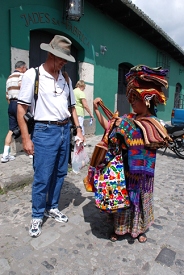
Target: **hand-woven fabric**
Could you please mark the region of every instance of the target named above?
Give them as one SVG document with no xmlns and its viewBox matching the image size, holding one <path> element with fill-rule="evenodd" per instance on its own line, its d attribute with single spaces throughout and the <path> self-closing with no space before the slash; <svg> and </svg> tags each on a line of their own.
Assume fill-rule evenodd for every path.
<svg viewBox="0 0 184 275">
<path fill-rule="evenodd" d="M 126 208 L 130 206 L 130 203 L 127 190 L 126 189 L 126 184 L 124 172 L 124 168 L 122 156 L 121 154 L 117 155 L 113 155 L 108 151 L 105 158 L 104 163 L 96 167 L 94 177 L 95 199 L 95 203 L 97 208 L 104 211 L 111 213 L 115 212 L 119 212 Z"/>
<path fill-rule="evenodd" d="M 150 101 L 152 99 L 154 100 L 154 104 L 157 105 L 158 103 L 165 104 L 166 102 L 166 98 L 164 94 L 163 90 L 168 88 L 168 83 L 166 79 L 166 76 L 168 72 L 169 71 L 161 68 L 162 67 L 155 68 L 151 68 L 147 66 L 143 65 L 139 65 L 132 68 L 131 68 L 128 74 L 126 74 L 127 86 L 127 90 L 126 95 L 128 99 L 130 98 L 132 93 L 137 93 L 142 99 L 146 101 Z"/>
<path fill-rule="evenodd" d="M 126 183 L 126 187 L 128 191 L 129 198 L 131 203 L 130 208 L 125 209 L 120 213 L 114 213 L 114 226 L 116 234 L 121 235 L 129 233 L 135 238 L 141 233 L 145 232 L 148 227 L 152 224 L 154 220 L 153 209 L 153 190 L 154 174 L 156 155 L 156 150 L 145 147 L 143 138 L 142 131 L 134 122 L 135 116 L 134 114 L 129 114 L 131 115 L 124 116 L 120 125 L 115 129 L 114 129 L 110 135 L 110 140 L 111 148 L 114 148 L 116 151 L 119 144 L 120 137 L 123 137 L 124 142 L 121 143 L 121 148 L 126 149 L 127 147 L 127 155 L 124 159 L 124 167 Z"/>
<path fill-rule="evenodd" d="M 94 180 L 95 182 L 94 186 L 96 206 L 100 209 L 106 209 L 105 212 L 112 212 L 114 215 L 114 224 L 115 232 L 120 235 L 130 233 L 133 237 L 137 237 L 140 233 L 145 232 L 148 227 L 154 222 L 153 207 L 153 191 L 154 175 L 156 155 L 156 151 L 157 150 L 145 147 L 145 142 L 141 128 L 136 125 L 134 121 L 135 119 L 135 114 L 130 114 L 122 117 L 122 120 L 119 126 L 114 128 L 110 134 L 109 137 L 108 153 L 106 155 L 105 162 L 98 167 L 89 167 L 88 174 L 88 180 L 92 185 Z M 108 209 L 107 205 L 111 203 L 109 199 L 106 205 L 105 197 L 106 193 L 110 199 L 111 191 L 111 182 L 109 185 L 105 179 L 107 175 L 108 179 L 112 173 L 108 171 L 107 164 L 112 160 L 113 156 L 119 156 L 120 148 L 125 152 L 128 152 L 123 156 L 124 178 L 121 174 L 122 180 L 122 185 L 123 187 L 123 182 L 126 183 L 126 189 L 122 189 L 122 193 L 125 195 L 124 200 L 124 207 L 126 203 L 126 197 L 130 202 L 130 207 L 125 208 L 113 211 L 113 209 Z M 117 185 L 115 184 L 115 190 L 117 190 Z M 113 165 L 109 164 L 112 170 Z M 107 188 L 109 186 L 110 193 Z M 128 191 L 128 198 L 126 191 Z M 148 119 L 153 117 L 147 117 Z"/>
<path fill-rule="evenodd" d="M 109 134 L 112 130 L 114 126 L 115 122 L 119 117 L 118 118 L 119 113 L 117 112 L 115 112 L 112 116 L 110 120 L 109 121 L 109 125 L 108 129 L 106 129 L 103 136 L 101 141 L 97 144 L 96 145 L 92 154 L 91 160 L 90 163 L 91 166 L 94 167 L 98 166 L 101 162 L 102 163 L 108 150 L 108 140 Z M 103 107 L 105 108 L 104 104 Z"/>
<path fill-rule="evenodd" d="M 164 126 L 154 118 L 152 117 L 142 117 L 144 118 L 139 118 L 137 121 L 135 118 L 134 123 L 139 126 L 143 133 L 144 143 L 146 147 L 154 148 L 156 149 L 164 147 L 168 145 L 168 141 L 171 141 L 171 139 L 166 130 Z"/>
<path fill-rule="evenodd" d="M 133 119 L 135 115 L 131 114 L 125 117 L 124 117 L 121 123 L 110 135 L 110 141 L 116 145 L 118 139 L 118 135 L 123 136 L 126 146 L 128 149 L 128 169 L 125 173 L 127 181 L 127 189 L 129 193 L 131 204 L 135 206 L 140 213 L 140 192 L 146 192 L 153 189 L 153 181 L 155 164 L 156 154 L 156 150 L 150 149 L 145 148 L 144 143 L 142 132 L 140 128 L 136 126 Z M 142 191 L 140 189 L 140 184 L 142 187 Z M 124 148 L 124 144 L 122 144 L 122 148 Z"/>
</svg>

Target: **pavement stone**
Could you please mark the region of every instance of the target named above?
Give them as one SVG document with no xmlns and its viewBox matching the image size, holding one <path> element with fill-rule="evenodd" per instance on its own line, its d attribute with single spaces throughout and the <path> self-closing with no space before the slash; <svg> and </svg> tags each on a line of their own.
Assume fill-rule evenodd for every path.
<svg viewBox="0 0 184 275">
<path fill-rule="evenodd" d="M 57 223 L 52 218 L 45 219 L 42 228 L 42 234 L 37 238 L 30 238 L 28 233 L 31 217 L 31 185 L 33 173 L 32 168 L 32 160 L 23 152 L 17 155 L 16 160 L 4 164 L 0 163 L 0 187 L 8 190 L 8 192 L 0 195 L 0 275 L 90 275 L 180 275 L 184 275 L 184 248 L 183 244 L 184 220 L 184 160 L 178 158 L 173 152 L 168 151 L 162 156 L 163 150 L 158 150 L 155 174 L 154 196 L 155 212 L 155 221 L 147 233 L 148 241 L 144 244 L 134 241 L 127 235 L 120 238 L 117 242 L 113 243 L 109 240 L 109 235 L 112 230 L 111 224 L 107 222 L 107 215 L 101 213 L 95 208 L 93 193 L 87 193 L 83 185 L 83 179 L 87 172 L 87 167 L 83 168 L 78 175 L 70 171 L 66 177 L 61 193 L 59 207 L 69 218 L 68 223 Z M 87 140 L 86 150 L 90 156 L 96 143 L 100 140 L 102 136 L 89 136 Z"/>
</svg>

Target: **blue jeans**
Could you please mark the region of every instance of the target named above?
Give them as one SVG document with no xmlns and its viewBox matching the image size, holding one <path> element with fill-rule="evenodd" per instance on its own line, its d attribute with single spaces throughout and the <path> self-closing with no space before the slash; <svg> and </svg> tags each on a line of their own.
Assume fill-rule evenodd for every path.
<svg viewBox="0 0 184 275">
<path fill-rule="evenodd" d="M 60 192 L 64 181 L 64 177 L 67 175 L 68 165 L 68 161 L 70 141 L 70 128 L 69 123 L 62 126 L 59 126 L 51 124 L 45 124 L 36 122 L 32 138 L 34 145 L 34 155 L 33 162 L 34 174 L 34 178 L 32 188 L 32 218 L 43 218 L 45 209 L 58 208 L 58 203 L 60 196 Z"/>
</svg>

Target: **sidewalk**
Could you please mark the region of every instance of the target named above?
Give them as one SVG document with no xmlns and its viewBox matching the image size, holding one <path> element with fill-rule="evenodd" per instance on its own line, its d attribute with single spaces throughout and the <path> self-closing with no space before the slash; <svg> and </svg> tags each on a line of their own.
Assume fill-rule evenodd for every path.
<svg viewBox="0 0 184 275">
<path fill-rule="evenodd" d="M 59 223 L 51 219 L 45 219 L 42 229 L 42 234 L 37 238 L 31 238 L 28 234 L 31 217 L 31 184 L 19 189 L 11 190 L 0 196 L 0 226 L 1 230 L 0 239 L 0 275 L 98 275 L 184 275 L 184 248 L 183 243 L 184 221 L 184 213 L 183 209 L 184 201 L 184 160 L 178 158 L 174 153 L 167 151 L 165 155 L 159 150 L 157 156 L 154 190 L 154 202 L 155 222 L 149 229 L 147 233 L 148 241 L 142 245 L 136 239 L 133 243 L 127 234 L 114 243 L 109 240 L 109 236 L 112 231 L 112 226 L 107 221 L 107 216 L 95 208 L 93 193 L 86 192 L 83 183 L 83 179 L 87 172 L 87 167 L 83 168 L 81 172 L 77 175 L 70 171 L 67 175 L 62 189 L 59 205 L 59 209 L 69 217 L 68 223 Z M 32 183 L 32 160 L 24 154 L 20 154 L 15 161 L 0 165 L 1 177 L 1 184 L 8 185 L 21 182 Z M 87 149 L 90 155 L 96 143 L 101 139 L 97 136 L 87 137 Z"/>
<path fill-rule="evenodd" d="M 27 155 L 23 152 L 19 152 L 21 153 L 18 153 L 15 160 L 14 161 L 10 161 L 6 163 L 0 163 L 0 188 L 6 190 L 11 190 L 17 187 L 26 185 L 32 181 L 33 176 L 32 159 L 30 159 L 28 155 Z M 101 136 L 97 136 L 91 135 L 92 136 L 87 136 L 87 145 L 85 148 L 89 155 L 91 154 L 96 143 L 101 140 Z"/>
</svg>

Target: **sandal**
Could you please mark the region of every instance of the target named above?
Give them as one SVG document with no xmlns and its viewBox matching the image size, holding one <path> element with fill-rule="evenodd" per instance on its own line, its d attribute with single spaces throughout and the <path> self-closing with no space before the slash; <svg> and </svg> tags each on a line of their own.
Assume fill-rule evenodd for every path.
<svg viewBox="0 0 184 275">
<path fill-rule="evenodd" d="M 142 234 L 139 234 L 137 238 L 140 243 L 145 243 L 147 240 L 147 238 L 145 233 L 140 233 Z"/>
<path fill-rule="evenodd" d="M 118 235 L 116 233 L 112 233 L 110 237 L 110 239 L 112 242 L 116 242 L 118 239 Z"/>
</svg>

